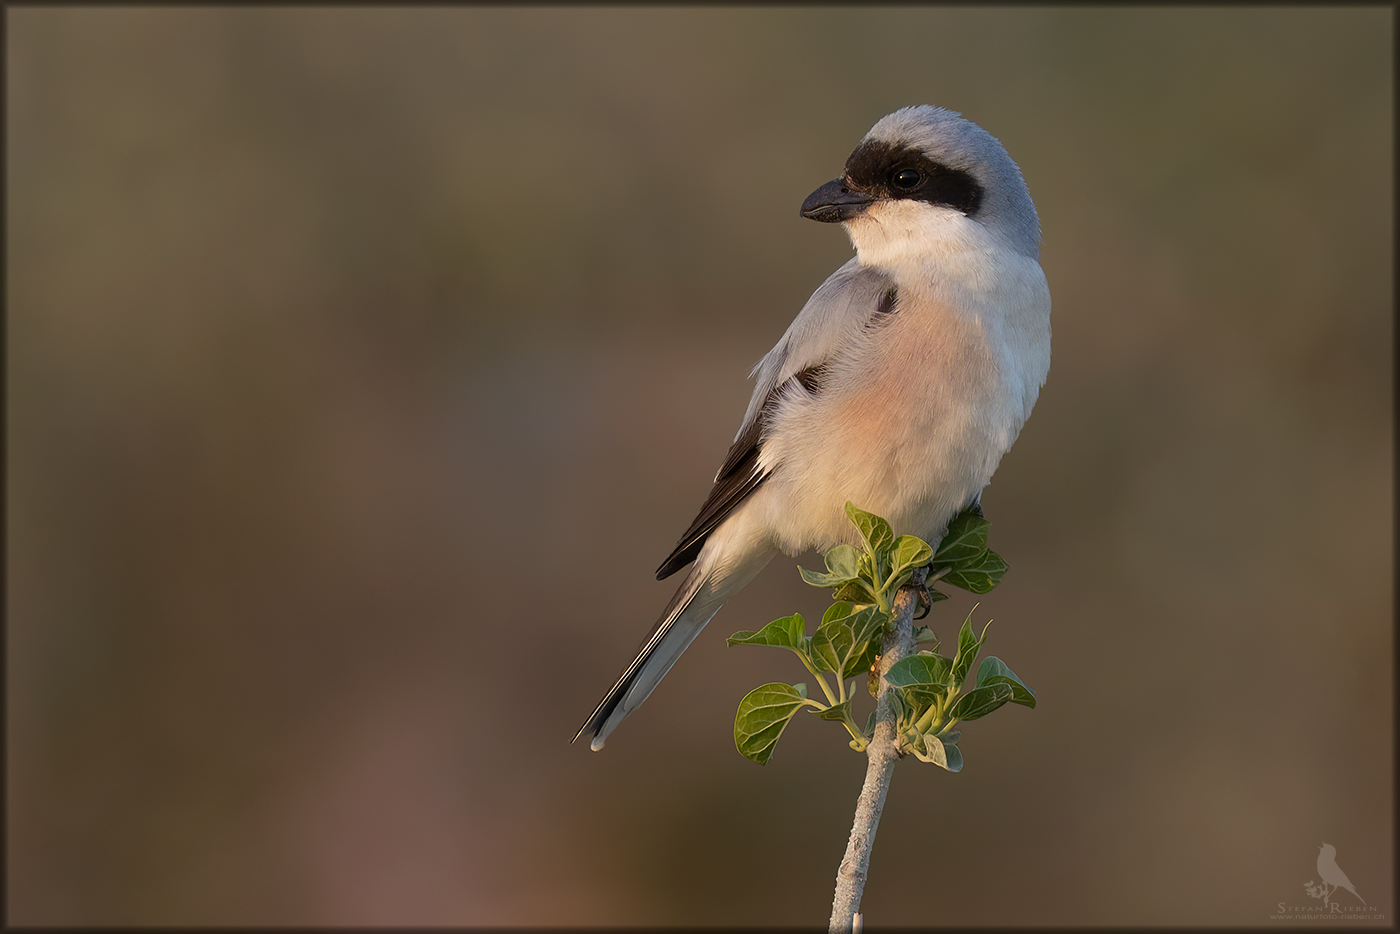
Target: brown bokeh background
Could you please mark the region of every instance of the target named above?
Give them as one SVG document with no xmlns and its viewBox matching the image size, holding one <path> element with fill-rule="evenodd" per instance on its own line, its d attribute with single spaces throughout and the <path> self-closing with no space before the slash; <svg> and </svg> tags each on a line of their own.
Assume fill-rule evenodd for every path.
<svg viewBox="0 0 1400 934">
<path fill-rule="evenodd" d="M 838 230 L 799 219 L 797 208 L 877 118 L 910 102 L 948 105 L 989 128 L 1021 164 L 1041 212 L 1055 311 L 1054 367 L 1036 412 L 984 498 L 995 545 L 1013 569 L 975 614 L 995 618 L 989 646 L 1040 692 L 1038 710 L 1010 707 L 964 731 L 962 774 L 901 763 L 875 851 L 865 905 L 869 924 L 1266 924 L 1279 903 L 1303 906 L 1323 841 L 1373 908 L 1392 922 L 1392 11 L 1385 9 L 827 9 L 13 9 L 8 11 L 7 660 L 8 920 L 17 924 L 823 924 L 864 766 L 833 725 L 800 716 L 763 769 L 739 757 L 730 738 L 735 703 L 757 683 L 804 676 L 788 654 L 723 647 L 727 633 L 825 604 L 784 559 L 730 605 L 602 755 L 567 743 L 672 591 L 650 576 L 702 499 L 747 402 L 746 373 L 850 247 Z M 977 600 L 961 591 L 930 618 L 949 635 Z"/>
</svg>

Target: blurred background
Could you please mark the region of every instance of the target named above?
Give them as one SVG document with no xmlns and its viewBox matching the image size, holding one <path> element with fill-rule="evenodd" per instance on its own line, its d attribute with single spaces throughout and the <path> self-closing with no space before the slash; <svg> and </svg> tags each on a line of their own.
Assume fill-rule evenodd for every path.
<svg viewBox="0 0 1400 934">
<path fill-rule="evenodd" d="M 729 606 L 600 755 L 568 742 L 649 628 L 674 587 L 651 576 L 704 498 L 748 401 L 747 373 L 850 247 L 840 230 L 800 219 L 796 210 L 882 114 L 923 101 L 956 109 L 997 135 L 1021 165 L 1041 213 L 1055 313 L 1054 365 L 1037 410 L 983 500 L 1011 574 L 975 611 L 997 653 L 1040 693 L 1036 711 L 1011 706 L 964 731 L 961 775 L 907 760 L 896 773 L 863 904 L 870 925 L 1266 924 L 1279 905 L 1304 906 L 1324 841 L 1372 910 L 1393 922 L 1393 21 L 1386 8 L 1096 9 L 773 9 L 12 9 L 7 12 L 7 915 L 12 925 L 824 924 L 864 765 L 835 725 L 800 716 L 762 769 L 733 750 L 732 713 L 750 687 L 805 674 L 787 653 L 723 647 L 727 633 L 826 605 L 783 558 Z M 928 620 L 947 639 L 978 599 L 959 591 Z"/>
</svg>

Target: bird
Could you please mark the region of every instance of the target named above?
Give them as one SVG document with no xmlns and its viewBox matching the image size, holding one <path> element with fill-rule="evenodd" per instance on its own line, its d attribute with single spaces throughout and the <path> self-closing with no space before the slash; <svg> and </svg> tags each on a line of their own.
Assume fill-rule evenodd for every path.
<svg viewBox="0 0 1400 934">
<path fill-rule="evenodd" d="M 1335 858 L 1336 850 L 1334 846 L 1324 843 L 1321 847 L 1316 866 L 1320 877 L 1323 882 L 1332 886 L 1334 893 L 1337 888 L 1346 889 L 1364 904 L 1365 900 L 1361 898 L 1344 872 L 1337 864 Z"/>
<path fill-rule="evenodd" d="M 722 605 L 753 580 L 778 552 L 790 555 L 859 540 L 844 508 L 847 501 L 890 522 L 896 534 L 912 534 L 936 543 L 959 511 L 980 504 L 981 493 L 1030 414 L 1050 365 L 1050 292 L 1040 263 L 1040 221 L 1020 169 L 997 138 L 956 112 L 927 104 L 905 107 L 879 119 L 853 150 L 839 177 L 818 187 L 799 208 L 802 218 L 842 225 L 856 253 L 817 288 L 775 345 L 754 368 L 755 387 L 739 430 L 695 519 L 655 574 L 662 580 L 690 565 L 690 570 L 632 660 L 574 737 L 591 734 L 590 747 L 597 752 L 622 720 L 641 705 Z"/>
</svg>

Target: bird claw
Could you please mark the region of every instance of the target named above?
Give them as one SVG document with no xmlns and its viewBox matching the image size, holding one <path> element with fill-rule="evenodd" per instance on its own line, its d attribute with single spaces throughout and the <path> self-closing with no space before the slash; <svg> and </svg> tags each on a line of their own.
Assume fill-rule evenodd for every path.
<svg viewBox="0 0 1400 934">
<path fill-rule="evenodd" d="M 911 618 L 914 620 L 922 620 L 927 616 L 931 609 L 933 601 L 928 588 L 925 584 L 919 583 L 915 587 L 919 602 L 923 608 L 921 612 Z"/>
</svg>

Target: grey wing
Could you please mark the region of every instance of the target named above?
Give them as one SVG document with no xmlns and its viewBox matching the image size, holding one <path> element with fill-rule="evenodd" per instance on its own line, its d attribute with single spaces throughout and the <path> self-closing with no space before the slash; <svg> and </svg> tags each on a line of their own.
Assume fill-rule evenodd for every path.
<svg viewBox="0 0 1400 934">
<path fill-rule="evenodd" d="M 824 371 L 855 331 L 866 326 L 873 318 L 893 312 L 897 303 L 893 283 L 885 274 L 859 264 L 855 257 L 830 276 L 813 294 L 776 345 L 755 367 L 756 387 L 736 439 L 716 476 L 714 486 L 694 521 L 656 572 L 658 580 L 666 578 L 696 559 L 710 533 L 767 478 L 774 465 L 764 465 L 759 455 L 769 419 L 782 395 L 796 385 L 811 393 L 820 392 Z"/>
</svg>

